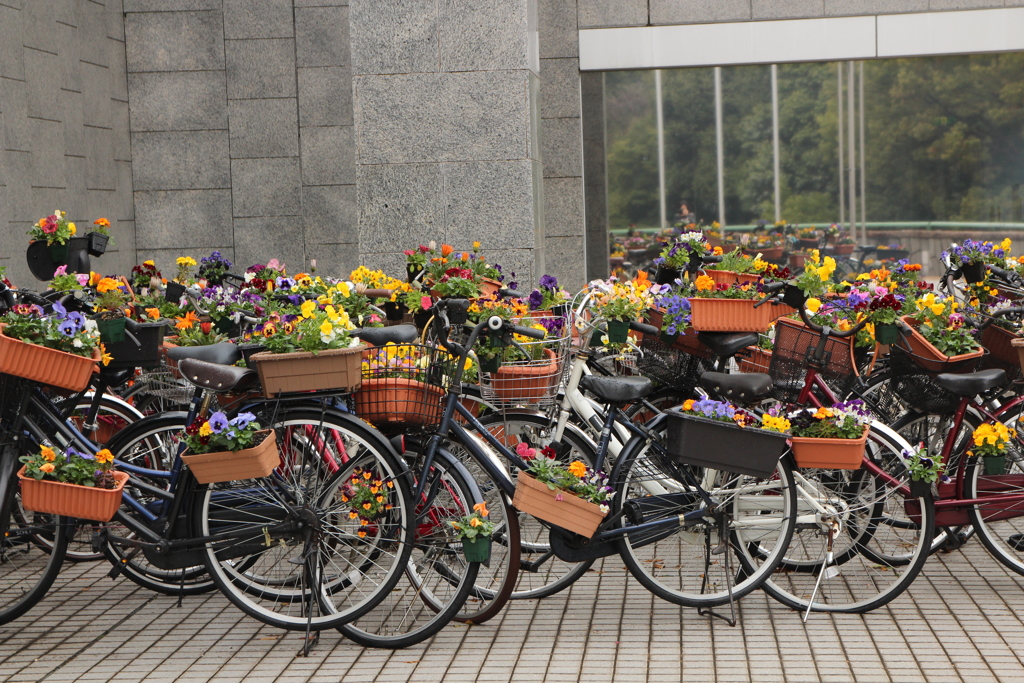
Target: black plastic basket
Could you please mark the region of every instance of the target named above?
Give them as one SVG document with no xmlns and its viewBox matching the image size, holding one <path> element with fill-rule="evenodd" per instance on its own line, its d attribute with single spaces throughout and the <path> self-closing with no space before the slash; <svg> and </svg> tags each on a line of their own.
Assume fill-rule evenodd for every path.
<svg viewBox="0 0 1024 683">
<path fill-rule="evenodd" d="M 131 367 L 152 368 L 161 365 L 160 347 L 163 340 L 166 328 L 166 323 L 138 323 L 138 329 L 132 333 L 140 343 L 140 347 L 136 345 L 126 333 L 124 341 L 105 344 L 106 352 L 113 357 L 107 368 L 127 368 Z"/>
<path fill-rule="evenodd" d="M 782 402 L 795 403 L 805 383 L 808 364 L 822 337 L 802 323 L 787 319 L 781 319 L 776 322 L 776 330 L 769 372 L 773 380 L 773 396 Z M 819 375 L 839 398 L 847 395 L 857 383 L 858 376 L 852 350 L 853 338 L 841 338 L 829 337 L 825 344 L 824 355 Z"/>
<path fill-rule="evenodd" d="M 662 385 L 671 387 L 684 395 L 689 395 L 699 383 L 701 374 L 714 369 L 711 361 L 685 352 L 668 345 L 656 337 L 645 335 L 640 347 L 643 353 L 636 361 L 639 373 Z"/>
<path fill-rule="evenodd" d="M 364 351 L 361 387 L 352 395 L 357 415 L 385 433 L 404 433 L 412 429 L 429 429 L 439 423 L 446 394 L 454 376 L 457 359 L 441 349 L 422 344 L 400 344 L 374 348 Z"/>
<path fill-rule="evenodd" d="M 934 380 L 934 374 L 924 371 L 914 360 L 911 354 L 897 345 L 890 347 L 889 362 L 891 371 L 890 388 L 902 401 L 920 411 L 931 414 L 951 414 L 956 410 L 961 397 L 939 386 Z"/>
<path fill-rule="evenodd" d="M 680 463 L 705 467 L 762 478 L 770 477 L 775 471 L 777 463 L 787 447 L 788 435 L 776 432 L 752 428 L 743 428 L 731 423 L 713 420 L 684 413 L 677 408 L 666 411 L 668 423 L 666 449 L 669 459 Z"/>
</svg>

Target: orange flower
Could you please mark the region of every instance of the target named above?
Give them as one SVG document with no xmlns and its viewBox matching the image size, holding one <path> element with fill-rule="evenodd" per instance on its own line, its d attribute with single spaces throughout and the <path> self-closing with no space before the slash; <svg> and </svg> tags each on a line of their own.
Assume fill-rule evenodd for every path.
<svg viewBox="0 0 1024 683">
<path fill-rule="evenodd" d="M 361 530 L 357 532 L 357 535 L 361 538 L 363 538 L 367 536 L 367 534 L 365 531 L 361 531 Z"/>
<path fill-rule="evenodd" d="M 89 285 L 94 286 L 98 284 L 103 278 L 101 274 L 94 272 L 90 272 Z"/>
<path fill-rule="evenodd" d="M 712 291 L 715 287 L 715 281 L 710 276 L 702 275 L 695 280 L 695 286 L 698 291 Z"/>
<path fill-rule="evenodd" d="M 358 514 L 354 511 L 353 511 L 349 513 L 349 517 L 350 519 L 354 519 L 358 517 Z"/>
<path fill-rule="evenodd" d="M 191 329 L 198 320 L 198 316 L 192 311 L 188 311 L 184 317 L 177 317 L 175 327 L 180 330 Z"/>
<path fill-rule="evenodd" d="M 111 462 L 114 460 L 114 456 L 109 449 L 102 449 L 96 453 L 95 458 L 96 462 L 103 464 Z"/>
<path fill-rule="evenodd" d="M 96 284 L 96 288 L 99 293 L 104 293 L 116 290 L 119 288 L 119 284 L 117 280 L 109 277 L 104 277 Z"/>
<path fill-rule="evenodd" d="M 363 473 L 363 477 L 366 481 L 367 480 L 371 479 L 372 476 L 370 472 L 365 472 Z"/>
<path fill-rule="evenodd" d="M 56 457 L 55 451 L 51 448 L 46 446 L 41 446 L 41 455 L 44 460 L 48 462 L 54 461 Z"/>
<path fill-rule="evenodd" d="M 160 309 L 153 307 L 149 308 L 146 308 L 145 311 L 148 317 L 152 319 L 156 319 L 160 318 Z"/>
<path fill-rule="evenodd" d="M 100 218 L 96 220 L 95 219 L 94 224 L 101 227 L 109 227 L 110 223 L 108 219 L 104 218 Z"/>
<path fill-rule="evenodd" d="M 39 469 L 43 472 L 48 473 L 52 473 L 56 467 L 51 463 L 46 463 L 41 465 Z"/>
<path fill-rule="evenodd" d="M 443 257 L 447 257 L 454 251 L 454 247 L 450 245 L 446 244 L 441 244 L 441 254 Z"/>
<path fill-rule="evenodd" d="M 489 512 L 487 509 L 486 502 L 482 502 L 473 506 L 473 510 L 480 513 L 480 515 L 485 517 L 488 516 Z"/>
<path fill-rule="evenodd" d="M 366 503 L 364 503 L 362 507 L 366 510 L 370 510 L 372 508 L 372 504 L 368 502 Z"/>
</svg>

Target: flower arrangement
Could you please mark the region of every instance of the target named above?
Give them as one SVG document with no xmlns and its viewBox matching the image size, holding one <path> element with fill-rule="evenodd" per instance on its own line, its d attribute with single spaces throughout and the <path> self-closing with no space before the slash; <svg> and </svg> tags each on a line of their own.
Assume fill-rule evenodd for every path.
<svg viewBox="0 0 1024 683">
<path fill-rule="evenodd" d="M 354 328 L 347 313 L 330 304 L 320 308 L 316 302 L 307 299 L 300 307 L 300 314 L 296 315 L 272 312 L 264 322 L 256 328 L 255 335 L 269 352 L 278 354 L 299 351 L 315 353 L 323 350 L 355 347 L 360 343 L 348 333 Z"/>
<path fill-rule="evenodd" d="M 477 297 L 480 290 L 473 273 L 470 269 L 456 267 L 448 268 L 433 284 L 433 291 L 442 298 L 461 298 L 465 299 Z"/>
<path fill-rule="evenodd" d="M 653 305 L 655 296 L 662 291 L 662 286 L 652 285 L 644 276 L 623 282 L 613 278 L 606 281 L 598 280 L 592 281 L 589 285 L 594 312 L 606 320 L 632 321 L 637 319 L 649 308 Z"/>
<path fill-rule="evenodd" d="M 747 299 L 751 300 L 760 298 L 758 286 L 753 283 L 716 283 L 712 277 L 705 274 L 697 277 L 693 284 L 693 294 L 694 298 L 723 299 Z"/>
<path fill-rule="evenodd" d="M 950 250 L 942 252 L 943 259 L 948 258 L 954 267 L 971 263 L 985 263 L 1000 264 L 1005 257 L 1007 252 L 1001 246 L 997 246 L 990 242 L 968 239 L 961 244 L 952 246 Z"/>
<path fill-rule="evenodd" d="M 712 251 L 713 255 L 722 255 L 722 261 L 718 263 L 706 265 L 704 270 L 717 270 L 748 274 L 760 272 L 756 265 L 755 259 L 745 253 L 738 247 L 728 252 L 724 252 L 721 247 L 715 247 Z M 765 266 L 769 266 L 766 262 L 760 261 Z"/>
<path fill-rule="evenodd" d="M 104 277 L 94 285 L 99 296 L 94 301 L 95 310 L 101 314 L 101 318 L 124 317 L 124 309 L 128 305 L 129 297 L 126 287 L 116 279 L 109 277 Z"/>
<path fill-rule="evenodd" d="M 174 280 L 179 283 L 184 285 L 188 284 L 191 277 L 191 270 L 198 264 L 193 257 L 186 256 L 176 258 L 176 264 L 178 269 Z"/>
<path fill-rule="evenodd" d="M 76 290 L 81 290 L 83 287 L 83 282 L 88 283 L 88 276 L 84 274 L 67 273 L 67 265 L 62 265 L 55 270 L 54 275 L 49 284 L 49 288 L 58 292 L 66 292 Z"/>
<path fill-rule="evenodd" d="M 843 403 L 838 403 L 830 407 L 800 409 L 790 413 L 788 417 L 790 424 L 790 433 L 796 437 L 835 439 L 858 439 L 863 436 L 865 430 L 871 419 L 870 412 L 861 400 L 858 399 Z"/>
<path fill-rule="evenodd" d="M 497 526 L 487 519 L 489 512 L 484 501 L 473 506 L 473 512 L 449 523 L 457 532 L 460 539 L 490 538 Z"/>
<path fill-rule="evenodd" d="M 890 292 L 886 288 L 878 287 L 875 294 L 866 304 L 866 316 L 874 325 L 885 324 L 894 324 L 903 312 L 905 298 Z"/>
<path fill-rule="evenodd" d="M 975 351 L 981 347 L 975 337 L 975 330 L 967 325 L 964 316 L 957 311 L 958 305 L 952 297 L 938 299 L 933 292 L 929 292 L 924 296 L 916 301 L 917 312 L 910 317 L 918 323 L 917 331 L 934 347 L 947 356 L 954 356 Z"/>
<path fill-rule="evenodd" d="M 1005 456 L 1008 443 L 1017 437 L 1016 430 L 1009 428 L 1000 422 L 982 424 L 973 431 L 972 438 L 973 444 L 967 455 L 982 457 L 992 457 Z"/>
<path fill-rule="evenodd" d="M 755 428 L 786 433 L 789 428 L 789 422 L 784 418 L 770 413 L 760 417 L 748 411 L 737 408 L 730 403 L 704 398 L 699 400 L 689 399 L 685 401 L 680 408 L 682 412 L 707 419 L 736 425 L 742 428 Z"/>
<path fill-rule="evenodd" d="M 389 341 L 385 346 L 370 350 L 362 362 L 362 369 L 364 377 L 383 378 L 397 378 L 420 379 L 429 362 L 429 357 L 423 354 L 420 347 L 416 345 L 399 345 Z"/>
<path fill-rule="evenodd" d="M 48 480 L 80 486 L 108 489 L 116 489 L 116 482 L 113 475 L 113 465 L 114 457 L 109 449 L 103 449 L 94 454 L 83 453 L 69 446 L 63 454 L 50 447 L 43 445 L 36 454 L 22 456 L 18 459 L 25 465 L 25 476 L 38 480 Z"/>
<path fill-rule="evenodd" d="M 550 446 L 545 446 L 538 454 L 537 449 L 529 447 L 525 442 L 520 442 L 516 447 L 516 452 L 528 465 L 527 472 L 540 482 L 545 483 L 550 490 L 570 493 L 588 502 L 599 505 L 602 513 L 607 514 L 610 509 L 607 502 L 614 496 L 614 489 L 608 485 L 608 476 L 600 471 L 595 471 L 579 460 L 574 461 L 567 465 L 556 459 L 556 451 Z M 558 495 L 555 500 L 561 500 Z"/>
<path fill-rule="evenodd" d="M 688 268 L 691 263 L 710 253 L 710 249 L 706 237 L 700 231 L 692 231 L 681 234 L 674 242 L 663 249 L 660 256 L 654 260 L 655 265 L 668 267 L 680 270 Z"/>
<path fill-rule="evenodd" d="M 660 297 L 657 301 L 657 306 L 663 311 L 661 331 L 670 336 L 682 335 L 689 326 L 691 317 L 690 313 L 691 305 L 688 298 L 678 293 L 670 293 Z"/>
<path fill-rule="evenodd" d="M 182 440 L 188 447 L 191 454 L 199 454 L 220 451 L 238 451 L 256 446 L 256 437 L 261 427 L 252 413 L 244 412 L 229 420 L 223 412 L 214 412 L 206 421 L 195 420 L 184 429 Z"/>
<path fill-rule="evenodd" d="M 550 310 L 557 306 L 564 305 L 570 301 L 569 293 L 562 289 L 559 285 L 556 277 L 546 274 L 541 276 L 539 283 L 539 287 L 531 292 L 527 299 L 530 310 Z"/>
<path fill-rule="evenodd" d="M 951 479 L 944 474 L 942 458 L 930 458 L 928 452 L 923 443 L 919 443 L 916 447 L 901 450 L 901 458 L 910 475 L 912 481 L 921 481 L 929 484 L 937 482 L 948 483 Z"/>
<path fill-rule="evenodd" d="M 360 468 L 355 468 L 348 481 L 341 488 L 341 501 L 351 507 L 347 517 L 352 520 L 359 519 L 361 527 L 367 527 L 383 513 L 392 509 L 392 505 L 389 501 L 394 485 L 392 481 L 385 481 L 376 477 L 369 471 L 365 471 Z M 364 538 L 368 535 L 366 529 L 362 528 L 356 533 L 360 538 Z"/>
<path fill-rule="evenodd" d="M 136 265 L 131 271 L 133 287 L 140 292 L 146 288 L 154 289 L 158 287 L 162 284 L 162 277 L 161 273 L 156 267 L 154 261 L 148 260 L 139 265 Z"/>
<path fill-rule="evenodd" d="M 175 326 L 178 332 L 177 346 L 205 346 L 228 341 L 227 337 L 216 330 L 213 322 L 200 322 L 190 310 L 185 317 L 177 317 Z"/>
<path fill-rule="evenodd" d="M 67 220 L 65 212 L 58 209 L 52 214 L 38 220 L 27 233 L 31 237 L 35 240 L 44 241 L 48 244 L 66 244 L 69 239 L 77 234 L 77 226 L 72 222 Z"/>
<path fill-rule="evenodd" d="M 821 259 L 817 250 L 812 250 L 811 254 L 805 267 L 804 272 L 795 278 L 794 283 L 808 297 L 819 297 L 827 291 L 829 286 L 829 281 L 836 268 L 836 262 L 831 256 Z"/>
<path fill-rule="evenodd" d="M 428 259 L 429 247 L 420 244 L 416 249 L 407 249 L 403 251 L 406 258 L 407 268 L 415 270 L 422 270 L 425 266 Z"/>
<path fill-rule="evenodd" d="M 111 224 L 109 220 L 105 218 L 99 218 L 92 222 L 94 226 L 93 231 L 104 235 L 108 236 L 110 235 L 109 228 Z M 113 242 L 111 239 L 111 245 Z"/>
<path fill-rule="evenodd" d="M 17 304 L 6 314 L 0 320 L 6 324 L 3 330 L 4 335 L 27 343 L 34 344 L 82 356 L 89 357 L 99 345 L 99 334 L 96 322 L 86 318 L 79 312 L 68 312 L 59 302 L 53 304 L 53 315 L 45 316 L 42 308 L 34 304 Z"/>
<path fill-rule="evenodd" d="M 232 262 L 225 257 L 218 251 L 214 250 L 208 257 L 201 258 L 198 274 L 199 278 L 203 278 L 210 284 L 219 285 L 232 266 Z"/>
<path fill-rule="evenodd" d="M 364 285 L 368 288 L 373 289 L 384 289 L 393 290 L 409 285 L 387 275 L 382 270 L 371 270 L 362 265 L 350 273 L 349 280 L 354 283 Z"/>
</svg>

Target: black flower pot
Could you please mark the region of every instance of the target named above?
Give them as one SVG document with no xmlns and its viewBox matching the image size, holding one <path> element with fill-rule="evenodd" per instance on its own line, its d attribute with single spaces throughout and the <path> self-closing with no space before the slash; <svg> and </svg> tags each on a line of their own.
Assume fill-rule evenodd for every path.
<svg viewBox="0 0 1024 683">
<path fill-rule="evenodd" d="M 433 315 L 433 308 L 419 310 L 413 314 L 414 323 L 417 328 L 422 330 L 428 323 Z"/>
<path fill-rule="evenodd" d="M 423 271 L 423 267 L 411 264 L 407 264 L 406 268 L 407 274 L 407 282 L 411 283 L 415 281 L 418 275 Z"/>
<path fill-rule="evenodd" d="M 457 298 L 452 299 L 448 299 L 447 315 L 449 322 L 452 326 L 464 325 L 468 320 L 468 309 L 471 302 L 467 299 Z"/>
<path fill-rule="evenodd" d="M 385 313 L 387 321 L 401 321 L 408 310 L 405 304 L 401 302 L 387 301 L 384 302 L 382 307 Z"/>
<path fill-rule="evenodd" d="M 179 283 L 171 281 L 167 283 L 165 291 L 165 299 L 170 302 L 177 304 L 185 293 L 185 286 Z"/>
<path fill-rule="evenodd" d="M 918 498 L 923 497 L 929 494 L 931 490 L 931 484 L 924 481 L 910 479 L 909 484 L 910 494 L 912 498 Z"/>
<path fill-rule="evenodd" d="M 70 238 L 65 246 L 66 250 L 60 250 L 64 255 L 62 260 L 54 262 L 50 247 L 44 240 L 31 241 L 26 251 L 26 260 L 32 275 L 42 281 L 49 281 L 58 267 L 67 266 L 67 273 L 90 273 L 91 265 L 88 250 L 88 239 L 84 237 Z"/>
<path fill-rule="evenodd" d="M 970 262 L 962 266 L 961 272 L 965 280 L 970 283 L 982 282 L 985 278 L 986 270 L 985 262 Z"/>
<path fill-rule="evenodd" d="M 572 307 L 568 304 L 560 304 L 558 305 L 552 306 L 551 310 L 554 317 L 559 318 L 567 318 Z"/>
<path fill-rule="evenodd" d="M 48 245 L 48 249 L 51 259 L 54 263 L 59 265 L 66 262 L 69 252 L 69 243 L 63 243 L 55 242 Z"/>
<path fill-rule="evenodd" d="M 89 233 L 85 236 L 89 239 L 87 249 L 89 254 L 93 256 L 102 256 L 105 252 L 107 248 L 110 236 L 94 231 Z"/>
<path fill-rule="evenodd" d="M 659 266 L 655 274 L 655 284 L 663 285 L 664 284 L 671 284 L 680 277 L 680 269 L 663 266 Z"/>
</svg>

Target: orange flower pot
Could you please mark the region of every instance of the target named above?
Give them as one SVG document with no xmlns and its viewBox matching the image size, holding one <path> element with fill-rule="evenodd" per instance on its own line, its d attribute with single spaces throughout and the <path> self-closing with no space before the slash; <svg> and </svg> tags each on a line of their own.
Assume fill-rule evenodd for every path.
<svg viewBox="0 0 1024 683">
<path fill-rule="evenodd" d="M 733 271 L 717 270 L 710 269 L 703 272 L 713 279 L 716 284 L 724 284 L 731 285 L 737 283 L 741 285 L 756 283 L 760 278 L 758 274 L 738 273 Z"/>
<path fill-rule="evenodd" d="M 113 489 L 107 489 L 77 485 L 49 480 L 39 480 L 25 476 L 25 465 L 16 473 L 20 481 L 22 506 L 27 510 L 43 513 L 102 522 L 108 522 L 113 518 L 120 505 L 122 491 L 130 476 L 123 472 L 112 472 L 117 486 Z"/>
<path fill-rule="evenodd" d="M 749 354 L 745 357 L 737 356 L 739 371 L 743 373 L 768 373 L 772 356 L 772 351 L 756 347 L 748 347 L 745 352 Z"/>
<path fill-rule="evenodd" d="M 549 362 L 543 365 L 534 363 L 520 365 L 512 364 L 502 365 L 490 378 L 491 386 L 498 398 L 503 401 L 522 403 L 536 402 L 545 397 L 553 385 L 557 385 L 559 378 L 559 365 L 555 353 L 550 349 L 544 349 L 544 355 Z"/>
<path fill-rule="evenodd" d="M 785 248 L 780 246 L 779 247 L 761 248 L 744 248 L 744 254 L 756 258 L 760 254 L 762 259 L 769 260 L 778 259 L 782 257 Z"/>
<path fill-rule="evenodd" d="M 549 489 L 547 485 L 539 481 L 527 473 L 519 471 L 513 502 L 514 507 L 537 518 L 588 538 L 593 536 L 605 516 L 598 505 L 584 500 L 571 493 Z"/>
<path fill-rule="evenodd" d="M 913 359 L 916 364 L 928 371 L 935 372 L 967 371 L 973 368 L 976 363 L 984 354 L 984 349 L 954 356 L 947 356 L 930 343 L 918 330 L 919 323 L 909 316 L 904 316 L 900 319 L 911 328 L 911 335 L 903 336 L 900 343 L 915 355 Z"/>
<path fill-rule="evenodd" d="M 361 364 L 365 343 L 351 348 L 322 350 L 315 354 L 310 352 L 297 352 L 278 354 L 267 352 L 256 353 L 250 358 L 256 364 L 264 394 L 267 398 L 273 398 L 276 394 L 322 390 L 352 391 L 360 387 L 362 379 Z"/>
<path fill-rule="evenodd" d="M 861 468 L 868 431 L 867 426 L 859 439 L 847 439 L 791 437 L 792 449 L 797 466 L 803 468 L 837 469 L 854 470 Z"/>
<path fill-rule="evenodd" d="M 765 332 L 775 319 L 796 312 L 792 307 L 767 303 L 754 309 L 755 301 L 743 299 L 713 299 L 691 298 L 691 327 L 697 331 L 730 332 Z"/>
<path fill-rule="evenodd" d="M 81 356 L 14 339 L 3 334 L 4 325 L 0 323 L 0 372 L 77 392 L 85 388 L 88 384 L 93 373 L 98 371 L 99 351 L 95 349 L 91 357 Z"/>
<path fill-rule="evenodd" d="M 207 484 L 247 479 L 255 479 L 269 476 L 280 465 L 280 457 L 276 442 L 276 438 L 272 430 L 262 430 L 256 433 L 264 436 L 258 445 L 237 451 L 224 451 L 196 454 L 183 454 L 182 459 L 200 484 Z"/>
<path fill-rule="evenodd" d="M 382 424 L 395 423 L 422 425 L 439 423 L 441 414 L 441 402 L 445 394 L 440 387 L 432 386 L 417 380 L 405 378 L 363 378 L 361 388 L 353 394 L 357 416 L 377 426 Z"/>
<path fill-rule="evenodd" d="M 494 296 L 504 286 L 501 282 L 488 278 L 483 278 L 479 284 L 480 296 L 482 298 L 488 298 Z"/>
</svg>

